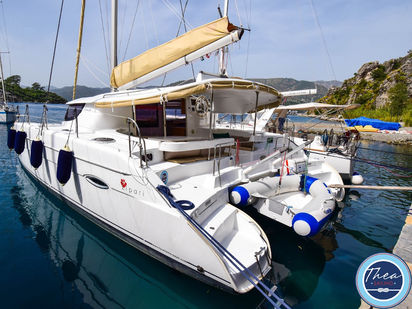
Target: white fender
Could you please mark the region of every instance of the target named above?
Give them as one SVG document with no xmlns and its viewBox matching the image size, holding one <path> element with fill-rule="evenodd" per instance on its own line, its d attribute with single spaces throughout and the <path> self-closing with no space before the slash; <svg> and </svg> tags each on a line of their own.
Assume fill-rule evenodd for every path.
<svg viewBox="0 0 412 309">
<path fill-rule="evenodd" d="M 358 174 L 360 173 L 354 172 L 351 178 L 351 183 L 357 185 L 358 185 L 362 184 L 364 180 L 362 176 L 362 175 Z"/>
</svg>

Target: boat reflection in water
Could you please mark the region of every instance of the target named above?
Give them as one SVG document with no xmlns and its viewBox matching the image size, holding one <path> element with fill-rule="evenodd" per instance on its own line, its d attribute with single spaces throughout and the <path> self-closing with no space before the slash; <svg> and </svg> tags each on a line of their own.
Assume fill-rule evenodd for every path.
<svg viewBox="0 0 412 309">
<path fill-rule="evenodd" d="M 302 308 L 305 308 L 304 302 L 310 299 L 317 289 L 320 277 L 324 270 L 326 262 L 334 258 L 334 252 L 338 247 L 334 228 L 331 223 L 322 231 L 313 237 L 309 238 L 299 236 L 284 225 L 275 222 L 262 215 L 256 215 L 254 209 L 250 209 L 247 213 L 255 215 L 258 223 L 265 231 L 271 244 L 273 257 L 272 264 L 274 271 L 275 280 L 282 292 L 285 300 L 291 307 L 302 303 Z"/>
</svg>

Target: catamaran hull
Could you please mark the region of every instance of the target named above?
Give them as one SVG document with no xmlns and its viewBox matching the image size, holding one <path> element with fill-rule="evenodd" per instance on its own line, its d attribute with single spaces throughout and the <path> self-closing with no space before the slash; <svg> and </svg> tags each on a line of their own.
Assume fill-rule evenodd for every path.
<svg viewBox="0 0 412 309">
<path fill-rule="evenodd" d="M 350 181 L 352 175 L 354 171 L 354 162 L 353 157 L 347 155 L 343 155 L 335 153 L 331 153 L 322 151 L 310 150 L 310 158 L 320 160 L 326 162 L 337 170 L 344 181 Z"/>
<path fill-rule="evenodd" d="M 89 220 L 120 239 L 152 257 L 177 270 L 209 285 L 225 290 L 229 290 L 239 293 L 245 293 L 255 287 L 242 276 L 240 271 L 232 268 L 225 257 L 188 221 L 177 210 L 171 206 L 155 188 L 162 183 L 159 177 L 149 169 L 141 169 L 138 159 L 129 157 L 121 148 L 125 146 L 121 139 L 127 140 L 127 136 L 114 132 L 113 137 L 118 140 L 118 144 L 106 144 L 94 141 L 94 135 L 70 140 L 70 148 L 74 149 L 75 157 L 69 181 L 64 185 L 59 184 L 56 177 L 59 150 L 63 147 L 67 139 L 67 129 L 51 125 L 43 134 L 44 147 L 43 154 L 43 162 L 38 169 L 32 167 L 30 161 L 32 141 L 36 139 L 39 124 L 26 124 L 23 129 L 27 134 L 24 151 L 19 155 L 20 163 L 33 179 Z M 214 221 L 215 233 L 219 232 L 220 241 L 230 241 L 226 244 L 247 263 L 243 262 L 256 277 L 261 278 L 269 272 L 271 255 L 269 242 L 260 227 L 248 216 L 230 205 L 225 205 L 226 191 L 223 189 L 214 193 L 217 202 L 210 216 L 216 216 L 216 220 L 207 217 L 199 220 Z M 231 224 L 243 227 L 239 230 L 230 228 Z M 224 226 L 227 222 L 230 226 Z"/>
<path fill-rule="evenodd" d="M 230 287 L 218 281 L 204 275 L 199 272 L 194 270 L 162 253 L 123 233 L 102 221 L 91 215 L 80 207 L 80 205 L 68 197 L 63 195 L 59 192 L 43 181 L 35 176 L 35 175 L 21 163 L 22 168 L 34 184 L 60 200 L 66 205 L 102 229 L 140 251 L 170 267 L 182 273 L 213 287 L 232 293 L 235 292 Z"/>
</svg>

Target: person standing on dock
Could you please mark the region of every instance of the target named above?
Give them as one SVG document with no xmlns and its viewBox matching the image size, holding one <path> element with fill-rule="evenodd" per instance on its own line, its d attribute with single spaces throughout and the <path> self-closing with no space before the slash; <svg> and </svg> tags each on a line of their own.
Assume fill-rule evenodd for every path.
<svg viewBox="0 0 412 309">
<path fill-rule="evenodd" d="M 287 110 L 281 110 L 278 115 L 278 123 L 277 128 L 278 126 L 278 131 L 279 133 L 283 133 L 284 129 L 284 125 L 286 118 L 287 114 Z"/>
</svg>

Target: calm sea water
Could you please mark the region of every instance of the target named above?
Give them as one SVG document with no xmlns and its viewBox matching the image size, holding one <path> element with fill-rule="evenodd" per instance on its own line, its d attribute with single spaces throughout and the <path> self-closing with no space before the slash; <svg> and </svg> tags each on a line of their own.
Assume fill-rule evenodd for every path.
<svg viewBox="0 0 412 309">
<path fill-rule="evenodd" d="M 22 170 L 14 152 L 9 152 L 6 146 L 7 134 L 6 125 L 1 125 L 0 130 L 0 294 L 2 308 L 254 308 L 262 302 L 262 297 L 254 291 L 244 295 L 232 295 L 207 286 L 173 270 L 132 248 L 96 227 L 35 185 Z M 314 239 L 301 238 L 288 229 L 261 216 L 255 217 L 266 231 L 271 243 L 276 276 L 280 281 L 279 285 L 288 302 L 296 308 L 358 308 L 360 301 L 354 282 L 357 269 L 362 261 L 370 255 L 379 252 L 390 252 L 395 244 L 412 200 L 411 193 L 386 191 L 350 191 L 344 202 L 345 206 L 328 229 Z M 412 168 L 412 147 L 392 145 L 363 141 L 359 156 L 373 160 Z M 356 170 L 364 176 L 366 184 L 412 186 L 412 178 L 397 177 L 390 171 L 363 163 L 357 163 Z M 57 123 L 64 117 L 64 105 L 49 105 L 49 119 Z M 41 114 L 42 106 L 30 104 L 31 121 Z M 407 175 L 401 171 L 395 171 L 400 174 Z"/>
</svg>

